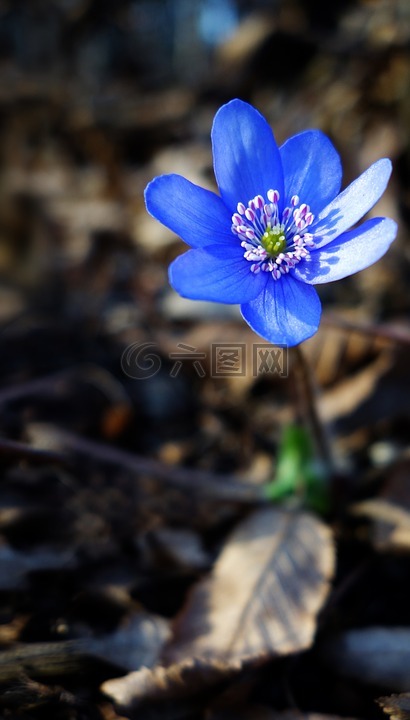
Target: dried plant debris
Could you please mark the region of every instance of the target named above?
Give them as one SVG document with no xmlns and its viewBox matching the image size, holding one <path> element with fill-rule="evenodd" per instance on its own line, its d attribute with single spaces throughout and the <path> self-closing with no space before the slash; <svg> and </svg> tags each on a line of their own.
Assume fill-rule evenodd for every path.
<svg viewBox="0 0 410 720">
<path fill-rule="evenodd" d="M 363 629 L 347 631 L 328 641 L 322 650 L 325 660 L 330 663 L 337 672 L 344 676 L 355 680 L 361 683 L 387 688 L 391 690 L 400 692 L 405 691 L 410 687 L 410 627 L 370 627 Z"/>
<path fill-rule="evenodd" d="M 55 571 L 62 569 L 68 570 L 78 567 L 78 561 L 70 550 L 57 552 L 47 548 L 21 552 L 7 545 L 0 545 L 0 591 L 22 589 L 29 586 L 28 579 L 29 574 L 46 570 Z"/>
<path fill-rule="evenodd" d="M 377 702 L 386 714 L 390 716 L 391 720 L 410 720 L 410 692 L 409 692 L 383 697 L 378 698 Z"/>
<path fill-rule="evenodd" d="M 80 672 L 89 662 L 90 658 L 130 671 L 142 666 L 155 665 L 168 635 L 168 625 L 165 620 L 141 613 L 137 615 L 117 631 L 109 635 L 96 638 L 85 638 L 60 642 L 19 644 L 11 649 L 0 652 L 0 683 L 11 681 L 24 674 L 35 677 L 49 677 L 70 675 Z"/>
<path fill-rule="evenodd" d="M 271 657 L 297 652 L 310 646 L 315 633 L 317 616 L 327 596 L 334 567 L 334 552 L 331 531 L 322 522 L 307 513 L 294 513 L 271 508 L 254 511 L 238 525 L 225 544 L 211 575 L 194 587 L 186 607 L 178 619 L 172 640 L 165 652 L 168 661 L 179 661 L 186 657 L 213 658 L 234 662 L 252 658 Z"/>
<path fill-rule="evenodd" d="M 124 677 L 106 681 L 101 687 L 102 691 L 114 701 L 119 710 L 130 717 L 140 717 L 140 713 L 148 708 L 155 718 L 155 710 L 159 717 L 173 718 L 182 717 L 193 707 L 199 707 L 230 680 L 240 672 L 242 665 L 238 662 L 229 664 L 218 660 L 209 661 L 188 658 L 167 667 L 157 666 L 153 669 L 143 668 Z"/>
<path fill-rule="evenodd" d="M 410 512 L 402 507 L 381 498 L 372 498 L 353 505 L 351 511 L 354 515 L 366 518 L 372 522 L 371 540 L 376 549 L 385 552 L 410 552 Z"/>
<path fill-rule="evenodd" d="M 403 459 L 386 468 L 384 481 L 379 496 L 356 503 L 351 507 L 352 515 L 367 519 L 371 524 L 370 539 L 376 550 L 383 552 L 410 553 L 410 461 L 405 456 Z"/>
<path fill-rule="evenodd" d="M 186 607 L 178 618 L 173 636 L 162 654 L 162 659 L 167 666 L 160 665 L 152 669 L 144 668 L 123 678 L 105 682 L 101 689 L 114 700 L 122 712 L 132 713 L 150 703 L 159 704 L 175 699 L 195 702 L 208 690 L 217 688 L 246 668 L 271 658 L 300 651 L 310 646 L 315 632 L 317 615 L 327 596 L 334 565 L 334 553 L 331 532 L 322 522 L 310 515 L 267 508 L 252 513 L 240 523 L 227 540 L 210 576 L 193 587 Z"/>
<path fill-rule="evenodd" d="M 233 708 L 232 711 L 227 710 L 214 712 L 209 715 L 209 720 L 355 720 L 352 718 L 342 717 L 335 715 L 329 715 L 317 713 L 305 713 L 295 710 L 290 710 L 281 712 L 273 710 L 266 706 L 256 704 Z"/>
<path fill-rule="evenodd" d="M 20 709 L 24 711 L 28 711 L 37 708 L 51 704 L 60 704 L 75 707 L 77 703 L 75 696 L 60 686 L 46 685 L 22 676 L 19 677 L 9 688 L 4 691 L 0 703 L 10 708 Z"/>
</svg>

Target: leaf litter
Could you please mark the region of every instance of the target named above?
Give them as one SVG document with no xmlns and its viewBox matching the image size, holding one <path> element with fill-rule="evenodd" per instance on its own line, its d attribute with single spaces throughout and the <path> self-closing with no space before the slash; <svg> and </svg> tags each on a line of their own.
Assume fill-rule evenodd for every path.
<svg viewBox="0 0 410 720">
<path fill-rule="evenodd" d="M 317 616 L 328 594 L 334 567 L 334 550 L 330 531 L 322 522 L 307 513 L 295 513 L 268 508 L 254 511 L 238 525 L 226 542 L 210 576 L 193 587 L 186 606 L 176 621 L 173 634 L 161 656 L 167 667 L 140 670 L 127 677 L 106 682 L 102 689 L 117 701 L 122 709 L 129 712 L 157 693 L 168 701 L 185 686 L 186 690 L 219 683 L 245 666 L 303 650 L 311 645 L 315 633 Z"/>
</svg>

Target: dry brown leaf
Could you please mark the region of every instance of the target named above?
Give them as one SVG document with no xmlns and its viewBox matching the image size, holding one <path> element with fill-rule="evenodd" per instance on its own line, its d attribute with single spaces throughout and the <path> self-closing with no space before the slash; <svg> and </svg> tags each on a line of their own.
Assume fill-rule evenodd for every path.
<svg viewBox="0 0 410 720">
<path fill-rule="evenodd" d="M 379 497 L 370 499 L 354 504 L 351 508 L 351 512 L 355 515 L 363 516 L 372 521 L 371 532 L 371 540 L 377 550 L 387 552 L 410 552 L 410 462 L 408 458 L 404 457 L 390 468 Z"/>
<path fill-rule="evenodd" d="M 166 667 L 158 666 L 152 669 L 145 667 L 124 677 L 105 681 L 101 688 L 104 693 L 112 699 L 121 711 L 132 717 L 135 710 L 140 711 L 142 706 L 151 705 L 159 705 L 182 702 L 184 706 L 191 703 L 192 699 L 202 693 L 208 694 L 211 688 L 232 678 L 242 668 L 240 663 L 227 665 L 225 662 L 215 661 L 210 662 L 187 658 L 183 661 Z"/>
<path fill-rule="evenodd" d="M 379 698 L 377 701 L 385 713 L 389 715 L 392 720 L 410 720 L 410 692 L 394 695 Z"/>
<path fill-rule="evenodd" d="M 302 713 L 296 710 L 290 710 L 282 712 L 273 712 L 270 720 L 342 720 L 339 715 L 334 715 L 318 713 Z M 343 717 L 343 720 L 354 720 L 351 718 Z"/>
<path fill-rule="evenodd" d="M 336 715 L 329 715 L 317 713 L 305 713 L 295 710 L 290 710 L 279 712 L 265 706 L 259 705 L 250 705 L 238 709 L 236 708 L 231 711 L 226 711 L 218 712 L 209 716 L 209 720 L 354 720 L 350 718 L 343 717 L 343 719 Z"/>
<path fill-rule="evenodd" d="M 92 639 L 91 647 L 93 655 L 130 671 L 142 666 L 154 666 L 158 661 L 163 647 L 169 636 L 169 621 L 161 617 L 148 613 L 140 612 L 133 616 L 117 630 L 112 634 Z"/>
<path fill-rule="evenodd" d="M 68 569 L 75 568 L 78 563 L 72 551 L 62 551 L 42 548 L 30 551 L 19 551 L 8 545 L 0 545 L 0 590 L 8 590 L 21 589 L 27 586 L 27 578 L 30 573 L 47 570 Z"/>
<path fill-rule="evenodd" d="M 379 498 L 373 498 L 356 504 L 351 508 L 351 512 L 355 515 L 364 516 L 373 521 L 373 525 L 371 539 L 376 549 L 383 551 L 410 551 L 410 512 L 407 510 L 386 500 Z"/>
<path fill-rule="evenodd" d="M 366 684 L 383 686 L 394 691 L 407 691 L 410 686 L 410 627 L 371 627 L 365 629 L 348 631 L 337 636 L 327 643 L 323 650 L 324 657 L 340 674 Z"/>
<path fill-rule="evenodd" d="M 382 377 L 391 369 L 393 362 L 393 358 L 390 350 L 385 350 L 369 365 L 353 374 L 340 382 L 334 387 L 325 392 L 320 401 L 320 405 L 321 415 L 326 422 L 333 422 L 340 418 L 348 415 L 352 413 L 374 393 L 377 385 Z"/>
<path fill-rule="evenodd" d="M 175 637 L 165 653 L 171 664 L 167 667 L 143 668 L 124 677 L 106 681 L 101 690 L 112 698 L 120 710 L 131 716 L 145 705 L 161 707 L 177 704 L 169 717 L 178 717 L 178 706 L 197 705 L 205 694 L 208 700 L 210 691 L 236 676 L 246 666 L 246 662 L 301 650 L 311 644 L 316 626 L 316 616 L 327 595 L 334 564 L 333 544 L 330 531 L 321 521 L 306 513 L 297 514 L 269 507 L 254 512 L 241 523 L 227 541 L 211 577 L 196 586 L 186 609 L 180 619 Z"/>
<path fill-rule="evenodd" d="M 306 513 L 293 513 L 270 507 L 256 510 L 239 525 L 228 539 L 210 577 L 200 582 L 193 590 L 186 608 L 180 617 L 173 638 L 165 654 L 167 662 L 178 662 L 188 657 L 213 658 L 235 661 L 253 658 L 272 657 L 296 652 L 310 647 L 316 628 L 316 617 L 327 596 L 334 567 L 334 550 L 330 531 L 321 521 Z"/>
</svg>

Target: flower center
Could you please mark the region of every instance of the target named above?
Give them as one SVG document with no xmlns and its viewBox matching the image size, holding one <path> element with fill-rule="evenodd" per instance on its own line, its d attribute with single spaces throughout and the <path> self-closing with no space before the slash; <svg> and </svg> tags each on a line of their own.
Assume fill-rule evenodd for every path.
<svg viewBox="0 0 410 720">
<path fill-rule="evenodd" d="M 283 226 L 276 226 L 273 228 L 268 227 L 264 233 L 261 238 L 261 244 L 266 251 L 270 256 L 274 257 L 285 250 L 286 246 L 286 238 Z"/>
<path fill-rule="evenodd" d="M 271 273 L 273 278 L 277 280 L 302 260 L 309 257 L 309 248 L 314 247 L 313 235 L 307 231 L 314 219 L 309 206 L 300 202 L 299 197 L 295 195 L 291 198 L 290 207 L 286 207 L 281 214 L 278 206 L 279 194 L 278 190 L 269 190 L 267 194 L 267 201 L 260 195 L 250 200 L 246 206 L 240 201 L 237 206 L 237 212 L 233 214 L 231 231 L 238 236 L 245 251 L 243 257 L 251 263 L 250 269 L 254 274 L 262 271 Z"/>
</svg>

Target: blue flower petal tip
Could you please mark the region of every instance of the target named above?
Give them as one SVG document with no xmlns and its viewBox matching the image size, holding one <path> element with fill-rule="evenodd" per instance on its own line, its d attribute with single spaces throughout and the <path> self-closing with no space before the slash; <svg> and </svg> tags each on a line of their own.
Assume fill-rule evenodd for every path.
<svg viewBox="0 0 410 720">
<path fill-rule="evenodd" d="M 149 183 L 145 193 L 146 208 L 151 215 L 178 235 L 193 249 L 174 261 L 170 271 L 171 284 L 180 294 L 188 298 L 240 304 L 243 317 L 256 333 L 269 342 L 294 346 L 317 332 L 322 306 L 313 285 L 341 279 L 367 267 L 382 257 L 396 236 L 398 226 L 389 218 L 374 218 L 356 226 L 383 194 L 392 171 L 389 159 L 378 160 L 341 193 L 341 164 L 339 156 L 329 139 L 321 131 L 309 130 L 290 138 L 279 149 L 269 124 L 256 109 L 241 100 L 232 100 L 217 111 L 212 128 L 214 169 L 220 195 L 197 186 L 177 175 L 162 176 Z"/>
</svg>

